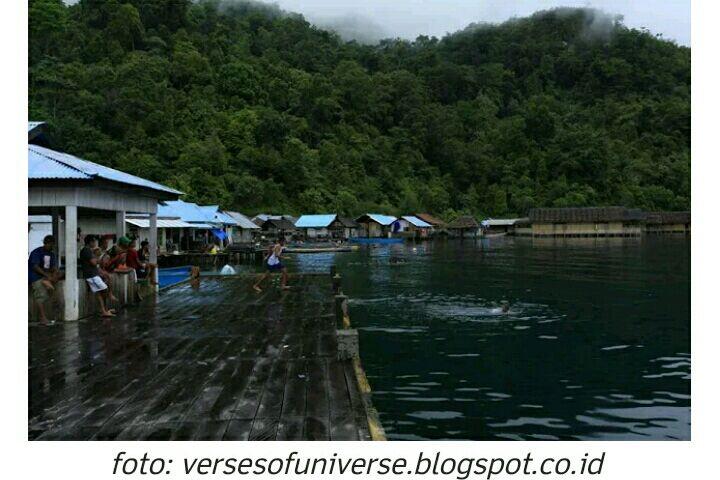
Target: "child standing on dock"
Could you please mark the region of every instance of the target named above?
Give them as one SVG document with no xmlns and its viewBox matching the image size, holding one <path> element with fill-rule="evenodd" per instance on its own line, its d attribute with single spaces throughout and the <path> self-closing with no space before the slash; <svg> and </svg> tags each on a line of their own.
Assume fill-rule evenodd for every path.
<svg viewBox="0 0 720 480">
<path fill-rule="evenodd" d="M 277 243 L 273 245 L 264 259 L 267 271 L 263 273 L 253 286 L 254 290 L 259 293 L 263 290 L 260 287 L 261 284 L 270 274 L 280 272 L 281 274 L 281 287 L 284 291 L 290 287 L 286 286 L 288 277 L 287 269 L 281 261 L 284 248 L 285 239 L 281 236 Z"/>
<path fill-rule="evenodd" d="M 89 288 L 98 300 L 102 317 L 111 317 L 115 316 L 114 310 L 106 308 L 106 302 L 108 299 L 109 288 L 102 278 L 98 264 L 98 260 L 94 252 L 97 247 L 97 238 L 93 235 L 86 235 L 84 238 L 84 246 L 80 252 L 80 262 L 83 277 L 87 283 Z"/>
</svg>

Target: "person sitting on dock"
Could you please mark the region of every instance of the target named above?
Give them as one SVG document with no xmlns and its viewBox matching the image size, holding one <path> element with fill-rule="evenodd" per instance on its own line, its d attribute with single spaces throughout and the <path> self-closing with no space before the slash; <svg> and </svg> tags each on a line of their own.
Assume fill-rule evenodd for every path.
<svg viewBox="0 0 720 480">
<path fill-rule="evenodd" d="M 57 262 L 53 250 L 55 241 L 53 235 L 48 235 L 44 237 L 42 246 L 38 247 L 31 252 L 28 261 L 28 277 L 33 299 L 37 305 L 40 322 L 43 326 L 49 324 L 45 309 L 45 304 L 55 289 L 55 284 L 58 280 L 57 267 Z"/>
<path fill-rule="evenodd" d="M 284 249 L 285 239 L 281 236 L 277 243 L 273 245 L 264 259 L 267 271 L 263 273 L 253 286 L 254 290 L 259 293 L 263 290 L 260 287 L 261 283 L 272 273 L 281 272 L 281 287 L 284 291 L 290 287 L 286 286 L 288 277 L 287 269 L 283 264 L 281 260 Z"/>
<path fill-rule="evenodd" d="M 126 256 L 126 249 L 130 242 L 128 238 L 123 236 L 118 239 L 118 242 L 104 253 L 101 258 L 100 265 L 103 270 L 109 273 L 116 271 L 116 270 L 121 271 L 126 267 L 124 267 Z"/>
<path fill-rule="evenodd" d="M 136 240 L 132 239 L 126 251 L 126 260 L 125 262 L 128 267 L 135 269 L 138 280 L 149 278 L 150 284 L 157 285 L 157 281 L 154 273 L 157 265 L 147 262 L 141 261 L 138 251 L 136 249 Z"/>
<path fill-rule="evenodd" d="M 109 288 L 100 275 L 100 269 L 98 265 L 98 260 L 94 252 L 97 247 L 97 238 L 93 235 L 86 235 L 84 238 L 84 245 L 79 254 L 82 274 L 90 289 L 97 299 L 102 317 L 111 317 L 115 316 L 115 310 L 107 308 L 106 302 L 109 298 Z"/>
</svg>

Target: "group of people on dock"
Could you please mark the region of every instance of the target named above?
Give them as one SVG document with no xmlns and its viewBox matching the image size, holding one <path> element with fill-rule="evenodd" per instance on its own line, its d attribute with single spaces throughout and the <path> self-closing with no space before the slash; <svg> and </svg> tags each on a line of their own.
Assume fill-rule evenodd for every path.
<svg viewBox="0 0 720 480">
<path fill-rule="evenodd" d="M 115 316 L 115 310 L 109 307 L 110 303 L 118 301 L 112 292 L 112 273 L 128 274 L 134 271 L 138 281 L 148 279 L 151 284 L 157 284 L 155 272 L 157 266 L 149 261 L 149 243 L 145 241 L 141 242 L 139 251 L 137 247 L 137 240 L 124 236 L 120 237 L 115 245 L 108 247 L 109 239 L 105 237 L 100 238 L 94 235 L 85 235 L 82 241 L 83 245 L 79 253 L 79 263 L 82 276 L 90 290 L 97 299 L 101 316 L 106 318 Z M 32 297 L 37 306 L 40 324 L 46 325 L 50 323 L 45 307 L 48 300 L 54 295 L 56 284 L 66 276 L 58 270 L 58 263 L 54 251 L 55 239 L 51 234 L 43 238 L 43 245 L 35 249 L 30 253 L 28 261 L 28 281 Z"/>
</svg>

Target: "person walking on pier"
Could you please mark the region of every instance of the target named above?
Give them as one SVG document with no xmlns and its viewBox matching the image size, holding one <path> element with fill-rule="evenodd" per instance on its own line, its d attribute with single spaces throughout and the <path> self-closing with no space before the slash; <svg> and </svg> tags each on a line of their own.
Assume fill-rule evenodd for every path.
<svg viewBox="0 0 720 480">
<path fill-rule="evenodd" d="M 262 283 L 270 274 L 280 272 L 281 274 L 281 288 L 284 290 L 288 289 L 287 282 L 288 276 L 287 269 L 281 260 L 284 249 L 285 240 L 282 236 L 278 241 L 269 251 L 264 260 L 267 270 L 260 277 L 253 286 L 254 290 L 259 293 L 263 290 L 259 287 Z"/>
<path fill-rule="evenodd" d="M 84 246 L 80 252 L 80 259 L 82 274 L 90 289 L 97 298 L 102 317 L 112 317 L 116 315 L 113 309 L 108 309 L 106 305 L 108 298 L 109 288 L 102 278 L 97 258 L 93 250 L 97 247 L 97 238 L 93 235 L 86 235 L 84 238 Z"/>
</svg>

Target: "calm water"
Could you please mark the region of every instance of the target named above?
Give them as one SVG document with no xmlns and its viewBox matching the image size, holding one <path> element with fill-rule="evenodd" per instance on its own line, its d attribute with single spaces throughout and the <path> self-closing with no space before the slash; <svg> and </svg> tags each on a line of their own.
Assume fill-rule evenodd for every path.
<svg viewBox="0 0 720 480">
<path fill-rule="evenodd" d="M 291 270 L 326 270 L 334 261 L 343 275 L 345 291 L 351 298 L 350 313 L 353 325 L 360 330 L 362 360 L 373 389 L 373 400 L 390 439 L 690 439 L 690 240 L 685 238 L 540 240 L 501 238 L 464 243 L 453 241 L 368 248 L 353 253 L 296 255 L 289 263 Z M 508 315 L 499 314 L 499 303 L 504 300 L 512 302 Z M 390 256 L 402 257 L 406 263 L 390 265 Z"/>
</svg>

